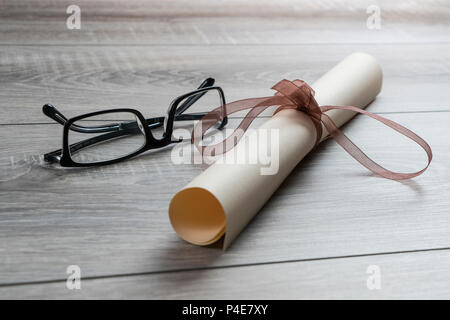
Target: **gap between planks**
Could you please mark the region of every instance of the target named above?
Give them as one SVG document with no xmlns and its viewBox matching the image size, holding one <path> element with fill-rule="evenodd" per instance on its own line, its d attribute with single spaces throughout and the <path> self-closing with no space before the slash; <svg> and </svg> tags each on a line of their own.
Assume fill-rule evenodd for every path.
<svg viewBox="0 0 450 320">
<path fill-rule="evenodd" d="M 277 261 L 255 262 L 255 263 L 227 265 L 223 266 L 211 266 L 205 267 L 185 268 L 166 270 L 160 270 L 144 272 L 114 274 L 99 276 L 91 276 L 83 277 L 83 281 L 90 280 L 108 279 L 117 278 L 143 276 L 148 275 L 163 274 L 184 272 L 209 270 L 226 269 L 246 267 L 256 266 L 285 264 L 318 261 L 331 260 L 348 259 L 366 257 L 380 256 L 395 255 L 413 253 L 428 252 L 445 251 L 450 250 L 450 247 L 444 247 L 438 248 L 419 249 L 398 251 L 386 252 L 381 252 L 366 254 L 360 254 L 336 256 L 302 259 L 296 259 Z M 65 279 L 56 279 L 10 283 L 0 283 L 0 288 L 32 285 L 47 284 L 62 282 L 64 282 L 68 279 L 64 278 Z"/>
</svg>

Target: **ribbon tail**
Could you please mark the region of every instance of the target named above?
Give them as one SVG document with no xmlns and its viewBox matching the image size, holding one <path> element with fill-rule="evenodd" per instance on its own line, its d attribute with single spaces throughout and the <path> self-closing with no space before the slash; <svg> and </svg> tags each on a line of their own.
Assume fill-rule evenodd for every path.
<svg viewBox="0 0 450 320">
<path fill-rule="evenodd" d="M 344 148 L 352 157 L 369 170 L 374 173 L 385 178 L 395 180 L 401 180 L 413 178 L 423 173 L 428 167 L 432 159 L 432 152 L 430 147 L 423 139 L 413 132 L 397 123 L 393 121 L 359 108 L 348 106 L 321 106 L 322 113 L 323 112 L 334 109 L 348 110 L 360 113 L 368 116 L 395 130 L 415 142 L 423 148 L 427 154 L 428 160 L 426 167 L 419 171 L 411 173 L 404 173 L 394 172 L 387 169 L 378 164 L 371 159 L 346 136 L 344 134 L 335 124 L 329 116 L 324 113 L 322 115 L 321 120 L 327 130 L 334 140 Z"/>
<path fill-rule="evenodd" d="M 255 118 L 266 109 L 271 106 L 281 105 L 285 105 L 291 102 L 282 96 L 272 96 L 268 97 L 247 99 L 241 100 L 226 104 L 213 110 L 204 116 L 195 126 L 192 135 L 192 142 L 203 156 L 216 156 L 231 150 L 239 141 Z M 242 120 L 238 126 L 231 135 L 221 142 L 213 145 L 204 146 L 200 146 L 200 143 L 206 132 L 222 119 L 231 114 L 250 109 L 246 116 Z"/>
</svg>

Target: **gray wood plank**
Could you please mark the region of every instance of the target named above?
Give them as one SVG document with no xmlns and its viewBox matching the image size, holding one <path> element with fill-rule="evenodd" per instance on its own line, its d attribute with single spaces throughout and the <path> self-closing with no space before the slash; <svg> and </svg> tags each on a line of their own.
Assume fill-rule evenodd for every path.
<svg viewBox="0 0 450 320">
<path fill-rule="evenodd" d="M 60 279 L 69 264 L 81 265 L 85 276 L 97 276 L 267 262 L 396 251 L 448 247 L 450 242 L 448 213 L 450 204 L 445 196 L 450 185 L 447 167 L 449 162 L 448 129 L 450 113 L 390 114 L 394 119 L 414 130 L 432 145 L 435 157 L 429 170 L 417 179 L 401 183 L 372 177 L 332 141 L 325 142 L 299 165 L 249 226 L 225 253 L 215 248 L 196 247 L 184 242 L 175 235 L 168 221 L 167 208 L 171 196 L 200 172 L 201 168 L 191 165 L 174 165 L 170 158 L 170 150 L 142 156 L 126 163 L 89 170 L 68 170 L 44 167 L 28 157 L 59 146 L 61 128 L 55 125 L 0 126 L 2 175 L 0 186 L 0 271 L 0 284 Z M 347 126 L 346 131 L 357 143 L 367 147 L 374 159 L 393 169 L 419 169 L 425 162 L 425 156 L 413 145 L 372 121 L 359 116 Z"/>
<path fill-rule="evenodd" d="M 76 2 L 81 9 L 81 30 L 67 30 L 66 25 L 66 8 L 73 3 L 65 1 L 35 0 L 31 1 L 3 1 L 0 13 L 0 43 L 7 44 L 140 44 L 223 44 L 231 45 L 242 44 L 288 44 L 311 43 L 321 44 L 338 43 L 415 43 L 450 42 L 450 7 L 447 1 L 375 1 L 381 11 L 381 28 L 377 30 L 369 30 L 366 25 L 369 15 L 366 11 L 373 1 L 292 1 L 226 1 L 146 1 L 142 0 L 122 1 L 96 1 L 80 0 Z"/>
<path fill-rule="evenodd" d="M 41 112 L 42 104 L 50 102 L 62 109 L 69 117 L 101 109 L 123 107 L 138 107 L 145 115 L 158 116 L 165 112 L 170 101 L 178 95 L 194 89 L 207 77 L 212 76 L 217 79 L 217 85 L 222 86 L 229 101 L 251 97 L 274 94 L 269 88 L 282 78 L 291 79 L 300 78 L 313 82 L 344 57 L 354 51 L 366 51 L 379 59 L 384 71 L 384 86 L 380 95 L 369 109 L 374 112 L 392 112 L 450 110 L 450 90 L 450 45 L 434 45 L 355 45 L 350 46 L 330 45 L 317 46 L 313 45 L 279 47 L 275 46 L 257 47 L 252 46 L 228 47 L 168 47 L 162 46 L 150 47 L 0 47 L 0 70 L 2 74 L 0 94 L 0 124 L 23 123 L 38 123 L 50 121 Z"/>
<path fill-rule="evenodd" d="M 0 287 L 0 298 L 25 299 L 193 299 L 450 299 L 450 250 L 439 251 L 419 252 L 308 261 L 190 271 L 184 272 L 129 276 L 90 280 L 81 278 L 81 290 L 68 290 L 64 281 L 52 283 L 5 287 Z M 369 277 L 374 277 L 374 269 L 379 277 L 380 288 L 374 287 Z M 81 274 L 83 278 L 83 268 Z"/>
</svg>

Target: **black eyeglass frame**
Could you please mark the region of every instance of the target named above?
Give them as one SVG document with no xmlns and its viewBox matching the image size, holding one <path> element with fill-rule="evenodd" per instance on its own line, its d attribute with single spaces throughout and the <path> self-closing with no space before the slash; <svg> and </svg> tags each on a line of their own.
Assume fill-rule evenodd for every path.
<svg viewBox="0 0 450 320">
<path fill-rule="evenodd" d="M 134 157 L 149 150 L 164 147 L 172 143 L 178 143 L 183 139 L 173 140 L 173 136 L 174 121 L 199 120 L 207 113 L 198 113 L 184 114 L 184 112 L 205 94 L 209 91 L 216 90 L 219 95 L 221 104 L 225 108 L 226 102 L 223 90 L 217 86 L 207 86 L 214 83 L 214 79 L 210 78 L 205 80 L 197 90 L 179 96 L 170 103 L 166 116 L 145 119 L 141 112 L 135 109 L 129 108 L 121 108 L 98 111 L 81 115 L 68 119 L 52 105 L 47 104 L 43 106 L 43 112 L 48 116 L 63 125 L 63 135 L 62 148 L 44 155 L 44 159 L 49 162 L 57 162 L 64 167 L 87 167 L 107 165 L 117 163 Z M 142 147 L 131 153 L 118 158 L 109 160 L 94 162 L 83 163 L 77 162 L 72 159 L 71 152 L 76 151 L 99 142 L 106 141 L 119 136 L 139 133 L 143 128 L 146 140 Z M 110 113 L 118 113 L 120 112 L 126 112 L 134 114 L 142 125 L 142 129 L 136 121 L 119 124 L 110 125 L 98 127 L 84 127 L 73 124 L 82 119 Z M 69 130 L 87 133 L 96 133 L 105 132 L 105 134 L 91 138 L 69 145 Z M 164 132 L 161 139 L 155 138 L 151 130 L 164 125 Z M 221 129 L 227 124 L 228 118 L 222 116 L 216 129 Z M 225 109 L 221 115 L 226 115 Z M 178 105 L 184 100 L 183 105 Z"/>
</svg>

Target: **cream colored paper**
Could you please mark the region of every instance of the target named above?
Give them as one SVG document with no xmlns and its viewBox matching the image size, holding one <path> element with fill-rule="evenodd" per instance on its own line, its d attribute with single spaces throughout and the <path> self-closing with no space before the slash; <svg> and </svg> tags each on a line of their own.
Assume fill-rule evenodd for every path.
<svg viewBox="0 0 450 320">
<path fill-rule="evenodd" d="M 207 245 L 215 242 L 224 236 L 223 247 L 227 248 L 267 201 L 293 169 L 313 147 L 316 139 L 316 131 L 312 122 L 306 114 L 292 110 L 282 110 L 265 123 L 252 134 L 257 134 L 257 130 L 279 129 L 279 171 L 273 175 L 261 175 L 261 164 L 237 164 L 215 163 L 208 168 L 174 196 L 169 207 L 169 215 L 171 223 L 178 235 L 188 242 L 199 245 Z M 313 84 L 316 99 L 320 105 L 346 105 L 365 107 L 373 100 L 381 90 L 382 80 L 382 71 L 376 60 L 370 55 L 363 53 L 352 53 Z M 339 127 L 355 116 L 354 112 L 342 110 L 331 110 L 327 113 Z M 256 147 L 248 144 L 251 139 L 244 143 L 240 142 L 235 148 L 237 154 L 246 152 Z M 260 140 L 257 147 L 269 149 L 273 146 L 267 144 L 263 146 Z M 328 134 L 324 127 L 322 141 Z"/>
</svg>

